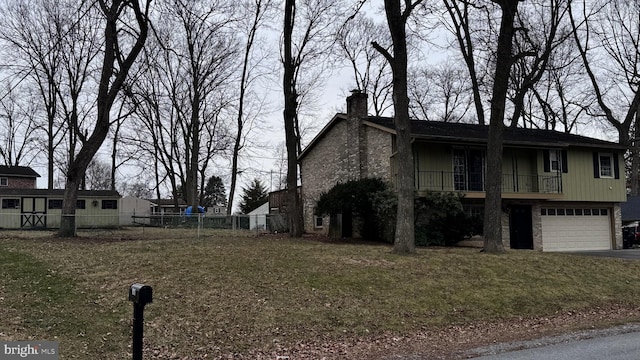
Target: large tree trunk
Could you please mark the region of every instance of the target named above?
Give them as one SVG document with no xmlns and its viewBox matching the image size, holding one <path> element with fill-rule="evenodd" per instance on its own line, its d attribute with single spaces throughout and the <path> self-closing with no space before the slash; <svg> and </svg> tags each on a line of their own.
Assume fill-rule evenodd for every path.
<svg viewBox="0 0 640 360">
<path fill-rule="evenodd" d="M 371 44 L 387 59 L 391 66 L 393 74 L 393 87 L 394 119 L 396 134 L 397 153 L 395 158 L 397 162 L 398 170 L 396 190 L 398 195 L 396 226 L 393 251 L 397 253 L 408 254 L 415 252 L 415 221 L 414 217 L 415 175 L 413 160 L 409 111 L 409 103 L 407 87 L 407 61 L 406 22 L 411 12 L 421 1 L 407 1 L 403 12 L 400 0 L 385 0 L 385 12 L 393 44 L 393 56 L 385 49 L 375 42 Z"/>
<path fill-rule="evenodd" d="M 295 129 L 297 102 L 297 95 L 295 85 L 295 66 L 292 54 L 292 35 L 295 19 L 295 0 L 285 0 L 284 33 L 283 40 L 284 50 L 284 75 L 283 79 L 284 97 L 284 111 L 285 141 L 287 152 L 287 214 L 289 225 L 289 233 L 291 237 L 301 237 L 303 229 L 303 222 L 301 205 L 297 190 L 297 182 L 298 176 L 297 167 L 298 145 L 299 139 L 297 138 Z"/>
<path fill-rule="evenodd" d="M 398 168 L 397 187 L 398 197 L 396 227 L 393 249 L 395 253 L 415 253 L 415 243 L 414 200 L 415 186 L 409 111 L 409 101 L 407 89 L 407 55 L 405 21 L 401 15 L 400 5 L 399 1 L 385 1 L 385 7 L 387 11 L 387 18 L 393 42 L 393 61 L 391 65 L 393 72 L 393 84 L 394 118 L 396 133 L 397 152 L 396 156 Z"/>
<path fill-rule="evenodd" d="M 99 0 L 99 5 L 105 16 L 105 48 L 97 99 L 97 120 L 92 134 L 84 144 L 78 154 L 70 164 L 66 179 L 65 191 L 61 215 L 61 225 L 57 236 L 65 237 L 76 236 L 76 218 L 75 214 L 78 188 L 84 177 L 88 165 L 106 138 L 110 125 L 110 111 L 118 93 L 122 87 L 137 56 L 142 49 L 147 36 L 148 24 L 147 18 L 149 2 L 143 10 L 137 0 L 124 1 L 120 0 L 113 0 L 110 6 L 103 0 Z M 117 24 L 118 16 L 123 14 L 127 1 L 134 12 L 139 31 L 130 52 L 126 55 L 119 53 Z M 115 70 L 116 58 L 120 59 L 117 74 Z"/>
<path fill-rule="evenodd" d="M 484 252 L 499 253 L 504 252 L 504 246 L 502 240 L 502 200 L 501 196 L 502 186 L 502 161 L 504 120 L 506 96 L 508 90 L 509 76 L 512 60 L 511 52 L 514 29 L 514 20 L 519 0 L 492 0 L 502 8 L 502 17 L 498 43 L 495 74 L 491 104 L 491 109 L 487 150 L 486 191 L 484 222 Z"/>
</svg>

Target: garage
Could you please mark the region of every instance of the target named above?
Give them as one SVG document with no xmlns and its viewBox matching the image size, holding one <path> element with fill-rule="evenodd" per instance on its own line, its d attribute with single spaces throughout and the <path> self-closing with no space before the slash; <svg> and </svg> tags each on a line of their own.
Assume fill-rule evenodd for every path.
<svg viewBox="0 0 640 360">
<path fill-rule="evenodd" d="M 612 248 L 612 236 L 610 215 L 611 211 L 606 208 L 541 208 L 541 214 L 542 236 L 543 250 L 548 252 L 559 251 L 609 250 Z"/>
</svg>

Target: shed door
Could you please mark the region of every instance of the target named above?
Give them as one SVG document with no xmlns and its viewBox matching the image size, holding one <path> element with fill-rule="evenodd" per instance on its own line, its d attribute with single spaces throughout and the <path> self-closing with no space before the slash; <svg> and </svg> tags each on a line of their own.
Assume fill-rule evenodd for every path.
<svg viewBox="0 0 640 360">
<path fill-rule="evenodd" d="M 21 200 L 22 211 L 21 218 L 21 228 L 33 228 L 46 227 L 46 198 L 42 197 L 23 197 Z"/>
<path fill-rule="evenodd" d="M 543 208 L 541 216 L 542 226 L 543 251 L 572 251 L 595 250 L 609 250 L 612 248 L 611 211 L 608 209 L 580 208 Z"/>
</svg>

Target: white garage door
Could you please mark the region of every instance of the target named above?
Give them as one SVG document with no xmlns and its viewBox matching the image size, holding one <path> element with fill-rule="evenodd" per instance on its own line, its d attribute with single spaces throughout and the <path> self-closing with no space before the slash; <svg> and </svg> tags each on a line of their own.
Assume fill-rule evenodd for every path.
<svg viewBox="0 0 640 360">
<path fill-rule="evenodd" d="M 543 208 L 541 214 L 543 251 L 569 251 L 592 250 L 608 250 L 612 248 L 612 242 L 610 214 L 609 209 L 597 208 L 598 209 L 586 208 Z"/>
</svg>

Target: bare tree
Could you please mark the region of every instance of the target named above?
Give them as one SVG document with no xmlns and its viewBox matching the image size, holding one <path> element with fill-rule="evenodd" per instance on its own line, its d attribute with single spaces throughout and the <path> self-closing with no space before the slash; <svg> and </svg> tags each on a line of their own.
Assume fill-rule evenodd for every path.
<svg viewBox="0 0 640 360">
<path fill-rule="evenodd" d="M 525 98 L 529 92 L 533 90 L 535 86 L 549 69 L 551 57 L 556 48 L 571 38 L 572 31 L 564 19 L 571 2 L 564 0 L 555 0 L 545 1 L 535 0 L 531 5 L 521 9 L 516 17 L 517 24 L 523 30 L 516 33 L 514 37 L 514 62 L 512 66 L 511 86 L 512 92 L 510 99 L 513 104 L 513 111 L 511 117 L 511 128 L 518 127 L 518 122 L 525 108 Z M 565 65 L 556 61 L 555 65 L 561 67 Z M 566 60 L 571 61 L 571 57 Z"/>
<path fill-rule="evenodd" d="M 252 19 L 248 24 L 247 29 L 241 29 L 246 31 L 244 53 L 239 84 L 238 106 L 236 124 L 236 133 L 232 155 L 230 193 L 227 205 L 227 213 L 231 215 L 233 208 L 233 199 L 235 194 L 238 171 L 238 159 L 240 152 L 244 146 L 247 133 L 245 126 L 248 116 L 245 106 L 245 101 L 253 79 L 255 79 L 257 75 L 253 73 L 258 65 L 265 58 L 262 56 L 254 56 L 254 44 L 259 30 L 270 17 L 268 15 L 274 4 L 272 0 L 254 0 L 250 1 L 246 1 L 243 7 L 246 12 L 242 14 L 241 19 L 248 18 Z"/>
<path fill-rule="evenodd" d="M 636 2 L 603 1 L 593 2 L 583 1 L 568 9 L 574 33 L 574 37 L 584 68 L 594 91 L 601 114 L 608 124 L 617 130 L 619 143 L 634 149 L 638 140 L 632 132 L 640 105 L 640 20 L 637 15 L 640 10 L 640 5 Z M 638 194 L 638 167 L 632 167 L 632 194 Z M 596 58 L 593 53 L 596 47 L 604 50 Z M 632 157 L 636 157 L 639 153 L 632 150 Z M 638 163 L 638 159 L 632 159 L 631 164 Z"/>
<path fill-rule="evenodd" d="M 74 159 L 69 165 L 69 170 L 66 176 L 65 191 L 63 200 L 61 224 L 58 236 L 75 236 L 75 210 L 79 186 L 83 178 L 87 167 L 106 138 L 111 124 L 110 113 L 112 106 L 128 75 L 129 71 L 143 47 L 148 33 L 148 23 L 149 1 L 143 7 L 138 0 L 113 0 L 109 3 L 105 0 L 99 0 L 98 4 L 105 23 L 103 57 L 97 97 L 97 118 L 93 130 Z M 134 19 L 135 26 L 127 21 Z"/>
<path fill-rule="evenodd" d="M 8 83 L 6 93 L 0 100 L 0 161 L 5 165 L 12 166 L 27 165 L 32 163 L 39 151 L 38 147 L 37 136 L 38 125 L 34 118 L 35 109 L 32 105 L 32 101 L 36 97 L 27 90 L 20 87 L 15 87 L 13 83 Z"/>
<path fill-rule="evenodd" d="M 65 34 L 65 26 L 72 26 L 74 22 L 69 19 L 63 10 L 62 2 L 56 3 L 44 0 L 34 0 L 32 1 L 11 1 L 5 2 L 1 9 L 3 26 L 0 32 L 3 42 L 7 44 L 6 53 L 7 58 L 11 59 L 18 67 L 12 69 L 21 81 L 29 80 L 34 83 L 39 95 L 45 114 L 45 121 L 40 125 L 45 134 L 44 146 L 47 154 L 48 188 L 52 189 L 54 185 L 54 173 L 55 153 L 66 132 L 66 128 L 58 119 L 58 89 L 61 79 L 62 38 Z"/>
<path fill-rule="evenodd" d="M 454 35 L 461 54 L 468 71 L 478 124 L 485 125 L 485 115 L 481 89 L 484 82 L 484 78 L 485 72 L 484 68 L 478 68 L 477 53 L 474 44 L 474 34 L 472 13 L 474 9 L 482 8 L 474 2 L 470 1 L 447 0 L 443 0 L 450 21 L 443 21 L 446 28 Z"/>
<path fill-rule="evenodd" d="M 413 117 L 432 121 L 455 122 L 460 122 L 465 119 L 473 103 L 469 91 L 471 86 L 463 69 L 457 68 L 455 64 L 450 62 L 446 62 L 434 67 L 421 67 L 411 70 L 408 82 L 409 96 L 411 100 L 410 110 Z"/>
<path fill-rule="evenodd" d="M 515 29 L 514 23 L 520 0 L 491 0 L 500 7 L 502 12 L 500 29 L 497 46 L 496 61 L 491 108 L 487 149 L 487 166 L 484 226 L 484 251 L 490 253 L 500 253 L 505 251 L 502 240 L 502 161 L 505 106 L 509 84 L 510 69 L 513 61 L 512 52 L 512 46 Z"/>
<path fill-rule="evenodd" d="M 397 190 L 398 194 L 396 226 L 393 251 L 397 253 L 409 254 L 415 252 L 414 193 L 414 181 L 415 171 L 413 161 L 411 130 L 409 112 L 409 102 L 407 81 L 408 67 L 407 33 L 406 28 L 411 13 L 421 4 L 423 0 L 404 0 L 404 8 L 399 0 L 384 0 L 385 12 L 393 48 L 392 53 L 377 42 L 373 42 L 372 46 L 384 56 L 391 66 L 393 77 L 394 122 L 395 126 L 397 151 L 396 156 L 398 169 L 397 182 Z"/>
<path fill-rule="evenodd" d="M 282 46 L 282 60 L 284 71 L 283 78 L 285 142 L 287 150 L 287 209 L 290 233 L 291 237 L 301 237 L 303 229 L 302 206 L 298 193 L 298 167 L 297 158 L 301 151 L 301 136 L 299 116 L 301 104 L 313 93 L 314 86 L 322 77 L 323 68 L 322 64 L 326 57 L 326 51 L 333 41 L 331 37 L 334 11 L 337 2 L 330 0 L 314 0 L 302 3 L 301 7 L 296 6 L 296 0 L 286 0 L 284 7 L 284 20 Z"/>
<path fill-rule="evenodd" d="M 383 24 L 375 23 L 372 19 L 361 13 L 358 13 L 344 23 L 337 33 L 337 42 L 341 50 L 338 56 L 349 64 L 358 90 L 365 92 L 371 97 L 372 113 L 376 116 L 380 116 L 388 110 L 392 105 L 391 99 L 392 81 L 389 71 L 389 64 L 383 56 L 370 45 L 373 40 L 385 42 L 389 42 L 380 40 L 390 37 Z"/>
</svg>

